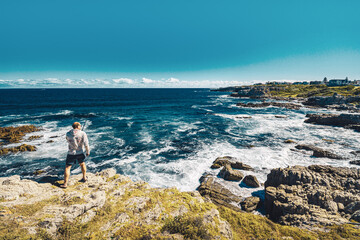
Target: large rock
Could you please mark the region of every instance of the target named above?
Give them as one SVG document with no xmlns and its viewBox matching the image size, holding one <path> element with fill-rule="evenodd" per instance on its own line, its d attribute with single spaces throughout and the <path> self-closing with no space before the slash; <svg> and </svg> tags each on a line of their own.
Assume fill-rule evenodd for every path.
<svg viewBox="0 0 360 240">
<path fill-rule="evenodd" d="M 336 109 L 339 109 L 344 108 L 344 110 L 348 110 L 352 109 L 356 110 L 357 109 L 349 104 L 349 103 L 360 102 L 360 96 L 345 96 L 339 95 L 335 93 L 333 96 L 320 96 L 310 97 L 302 104 L 307 105 L 319 107 L 331 107 L 331 109 L 334 105 Z"/>
<path fill-rule="evenodd" d="M 258 197 L 250 196 L 252 197 L 248 197 L 243 201 L 240 204 L 242 208 L 242 210 L 249 212 L 253 211 L 257 209 L 261 201 L 259 197 Z"/>
<path fill-rule="evenodd" d="M 79 239 L 93 238 L 98 239 L 132 239 L 135 234 L 137 239 L 185 239 L 179 231 L 169 235 L 164 230 L 164 226 L 170 226 L 166 222 L 172 222 L 178 225 L 178 218 L 182 218 L 203 227 L 204 236 L 209 236 L 209 239 L 233 239 L 232 232 L 230 224 L 221 218 L 216 206 L 202 197 L 199 192 L 181 192 L 174 188 L 152 188 L 146 183 L 142 181 L 133 182 L 128 177 L 117 174 L 115 169 L 106 169 L 98 173 L 87 173 L 87 179 L 86 183 L 80 182 L 82 174 L 70 176 L 70 180 L 67 189 L 62 189 L 57 186 L 63 182 L 54 180 L 50 183 L 39 183 L 28 180 L 21 180 L 19 176 L 0 178 L 0 239 L 66 239 L 70 238 Z M 231 201 L 235 201 L 234 208 L 240 209 L 238 203 L 240 199 L 236 196 L 231 194 L 225 187 L 207 182 L 212 192 L 211 197 L 217 196 L 225 200 L 227 204 L 231 205 Z M 180 227 L 189 227 L 185 222 Z M 151 231 L 147 230 L 151 227 Z"/>
<path fill-rule="evenodd" d="M 261 103 L 237 103 L 237 106 L 242 107 L 260 108 L 272 106 L 286 108 L 286 109 L 290 109 L 297 110 L 301 108 L 302 106 L 298 104 L 291 103 L 273 102 L 263 102 Z"/>
<path fill-rule="evenodd" d="M 265 205 L 266 211 L 271 219 L 282 224 L 303 226 L 340 224 L 348 222 L 351 216 L 350 213 L 354 213 L 358 208 L 357 202 L 360 201 L 360 169 L 353 168 L 314 165 L 307 167 L 297 166 L 273 169 L 268 175 L 265 185 Z"/>
<path fill-rule="evenodd" d="M 313 151 L 313 156 L 316 157 L 323 157 L 333 159 L 344 159 L 344 158 L 336 154 L 324 149 L 317 147 L 313 145 L 301 144 L 299 144 L 295 146 L 296 149 L 303 150 Z"/>
<path fill-rule="evenodd" d="M 245 176 L 245 177 L 242 182 L 248 186 L 251 187 L 255 188 L 260 187 L 260 184 L 256 177 L 252 175 L 249 175 Z"/>
<path fill-rule="evenodd" d="M 240 202 L 241 198 L 242 197 L 237 196 L 234 194 L 224 185 L 215 177 L 211 175 L 205 175 L 207 176 L 203 176 L 200 180 L 201 183 L 197 190 L 198 190 L 203 197 L 207 197 L 211 199 L 215 204 L 224 206 L 229 207 L 236 210 L 239 210 L 238 203 Z"/>
<path fill-rule="evenodd" d="M 342 127 L 353 129 L 357 131 L 360 130 L 360 115 L 358 114 L 308 114 L 305 116 L 309 118 L 304 121 L 307 123 L 311 123 L 315 124 L 326 125 Z"/>
<path fill-rule="evenodd" d="M 212 168 L 214 169 L 219 168 L 223 166 L 230 165 L 233 169 L 250 170 L 254 170 L 252 167 L 239 161 L 235 158 L 230 156 L 226 156 L 222 157 L 218 157 L 213 163 L 211 167 Z"/>
<path fill-rule="evenodd" d="M 233 181 L 239 181 L 245 176 L 240 172 L 242 171 L 237 170 L 233 170 L 229 164 L 226 164 L 222 169 L 219 174 L 220 177 L 224 178 L 224 180 Z"/>
<path fill-rule="evenodd" d="M 360 160 L 353 160 L 348 163 L 355 165 L 359 165 L 360 167 Z"/>
<path fill-rule="evenodd" d="M 346 99 L 348 99 L 344 96 L 335 94 L 332 96 L 321 96 L 309 97 L 304 103 L 304 105 L 316 106 L 321 107 L 325 107 L 329 105 L 339 104 L 343 104 L 347 102 Z"/>
</svg>

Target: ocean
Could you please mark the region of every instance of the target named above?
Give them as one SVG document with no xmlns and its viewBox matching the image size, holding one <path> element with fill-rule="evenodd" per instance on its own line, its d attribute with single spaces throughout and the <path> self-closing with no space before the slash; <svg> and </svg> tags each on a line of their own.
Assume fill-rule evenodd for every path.
<svg viewBox="0 0 360 240">
<path fill-rule="evenodd" d="M 356 157 L 349 152 L 359 150 L 360 134 L 351 130 L 336 127 L 315 125 L 304 123 L 306 113 L 330 112 L 332 111 L 303 108 L 299 110 L 290 110 L 276 107 L 258 108 L 241 108 L 236 106 L 237 102 L 256 102 L 260 100 L 230 98 L 226 92 L 213 92 L 208 89 L 0 89 L 0 126 L 15 126 L 31 124 L 41 127 L 41 131 L 26 135 L 43 135 L 39 139 L 23 142 L 37 147 L 37 152 L 25 152 L 0 156 L 0 177 L 18 174 L 23 178 L 36 179 L 42 177 L 32 174 L 37 170 L 45 170 L 46 174 L 62 177 L 67 151 L 66 132 L 70 130 L 72 122 L 79 121 L 84 126 L 90 142 L 91 154 L 86 161 L 89 172 L 96 172 L 102 169 L 113 167 L 121 174 L 127 175 L 133 180 L 144 180 L 154 187 L 175 187 L 183 191 L 194 191 L 199 185 L 199 178 L 206 173 L 216 175 L 220 172 L 209 167 L 218 156 L 232 156 L 255 168 L 253 173 L 263 184 L 270 169 L 295 165 L 328 164 L 335 166 L 359 167 L 348 163 Z M 295 145 L 283 143 L 289 138 L 300 143 L 313 144 L 330 150 L 348 158 L 347 160 L 334 160 L 326 158 L 315 158 L 305 152 L 293 151 Z M 232 191 L 246 196 L 259 189 L 243 188 L 234 182 Z M 72 174 L 81 173 L 77 164 L 72 170 Z"/>
</svg>

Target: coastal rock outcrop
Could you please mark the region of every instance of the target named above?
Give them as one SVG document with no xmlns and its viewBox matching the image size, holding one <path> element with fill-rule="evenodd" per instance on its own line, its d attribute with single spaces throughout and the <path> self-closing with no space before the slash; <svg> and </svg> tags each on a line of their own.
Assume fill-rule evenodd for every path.
<svg viewBox="0 0 360 240">
<path fill-rule="evenodd" d="M 211 167 L 212 169 L 216 169 L 221 167 L 223 166 L 230 165 L 233 169 L 248 170 L 254 170 L 252 167 L 239 161 L 237 160 L 239 159 L 229 156 L 225 156 L 223 157 L 218 157 L 213 163 Z"/>
<path fill-rule="evenodd" d="M 243 201 L 240 204 L 242 208 L 242 210 L 249 212 L 256 210 L 259 206 L 261 201 L 259 197 L 258 197 L 250 196 L 252 197 L 248 197 Z"/>
<path fill-rule="evenodd" d="M 269 88 L 263 87 L 248 87 L 244 86 L 246 87 L 241 87 L 233 90 L 236 92 L 234 92 L 229 96 L 236 97 L 241 97 L 258 98 L 262 98 L 269 97 Z"/>
<path fill-rule="evenodd" d="M 282 224 L 302 226 L 327 225 L 346 223 L 351 219 L 357 219 L 358 204 L 360 200 L 360 169 L 353 168 L 313 165 L 308 167 L 300 166 L 273 169 L 268 175 L 265 185 L 265 206 L 267 213 L 271 219 Z"/>
<path fill-rule="evenodd" d="M 260 184 L 258 180 L 255 176 L 251 175 L 246 175 L 248 176 L 245 176 L 242 182 L 243 183 L 247 185 L 248 187 L 252 187 L 255 188 L 260 187 Z"/>
<path fill-rule="evenodd" d="M 240 207 L 238 205 L 241 200 L 241 196 L 238 196 L 234 194 L 224 185 L 214 176 L 210 175 L 204 175 L 200 180 L 201 183 L 197 190 L 198 190 L 200 194 L 204 197 L 210 198 L 212 202 L 216 204 L 221 206 L 225 206 L 235 210 L 240 210 Z"/>
<path fill-rule="evenodd" d="M 41 129 L 33 125 L 22 125 L 24 126 L 11 127 L 13 126 L 7 127 L 0 127 L 0 140 L 1 140 L 0 144 L 1 146 L 5 146 L 9 144 L 18 143 L 20 143 L 24 138 L 26 134 L 38 131 Z M 10 147 L 4 147 L 0 148 L 0 155 L 4 155 L 10 153 L 14 153 L 28 151 L 36 151 L 36 147 L 31 145 L 23 144 L 22 145 Z M 43 137 L 41 136 L 34 136 L 36 135 L 28 137 L 28 141 L 33 140 Z"/>
<path fill-rule="evenodd" d="M 344 159 L 344 158 L 330 151 L 317 147 L 313 145 L 301 144 L 299 144 L 294 147 L 297 149 L 302 150 L 313 151 L 313 155 L 311 156 L 317 157 L 321 157 L 333 159 Z"/>
<path fill-rule="evenodd" d="M 360 160 L 352 160 L 354 161 L 350 161 L 349 163 L 355 165 L 359 165 L 360 167 Z"/>
<path fill-rule="evenodd" d="M 298 104 L 291 103 L 273 102 L 263 102 L 261 103 L 237 103 L 236 105 L 240 107 L 244 107 L 259 108 L 267 107 L 271 106 L 280 107 L 288 109 L 299 110 L 302 106 Z"/>
<path fill-rule="evenodd" d="M 307 105 L 321 107 L 341 106 L 344 105 L 347 107 L 351 107 L 347 104 L 352 103 L 356 103 L 360 102 L 360 96 L 343 96 L 335 93 L 331 96 L 316 96 L 310 97 L 302 104 Z M 355 106 L 354 109 L 356 109 Z"/>
<path fill-rule="evenodd" d="M 0 178 L 0 239 L 83 239 L 87 238 L 100 239 L 184 239 L 199 235 L 206 239 L 233 239 L 230 223 L 221 218 L 218 208 L 213 203 L 204 201 L 198 191 L 188 192 L 181 192 L 173 188 L 166 189 L 158 188 L 152 188 L 143 181 L 133 182 L 128 177 L 117 174 L 115 169 L 106 169 L 95 174 L 87 173 L 88 181 L 84 183 L 80 182 L 82 175 L 71 176 L 68 188 L 64 189 L 57 187 L 62 181 L 56 181 L 56 177 L 48 178 L 53 180 L 47 183 L 40 183 L 15 176 Z M 219 194 L 226 195 L 221 189 Z"/>
<path fill-rule="evenodd" d="M 232 181 L 240 181 L 245 176 L 240 172 L 242 171 L 232 169 L 232 167 L 228 164 L 226 165 L 225 165 L 219 173 L 219 176 L 225 179 L 225 180 Z"/>
<path fill-rule="evenodd" d="M 230 196 L 225 188 L 219 186 L 217 195 L 222 198 L 227 197 L 235 201 L 233 206 L 237 211 L 227 208 L 222 205 L 218 206 L 212 203 L 214 197 L 207 194 L 203 198 L 198 191 L 181 192 L 174 188 L 152 188 L 145 182 L 141 181 L 133 182 L 128 177 L 117 174 L 114 169 L 106 169 L 95 174 L 87 173 L 88 181 L 84 183 L 79 181 L 82 175 L 72 175 L 67 189 L 63 189 L 58 187 L 63 181 L 54 176 L 44 176 L 40 183 L 15 176 L 0 178 L 0 239 L 138 239 L 270 239 L 320 238 L 327 239 L 331 236 L 338 239 L 345 234 L 349 238 L 359 237 L 360 230 L 352 226 L 346 225 L 331 227 L 331 233 L 312 231 L 276 224 L 263 216 L 240 211 L 240 207 L 246 211 L 252 211 L 259 207 L 260 199 L 256 197 L 248 197 L 239 205 L 239 196 Z M 356 211 L 351 215 L 355 222 L 359 214 L 358 205 L 346 206 L 346 212 Z M 217 185 L 218 181 L 212 183 L 208 185 Z M 216 187 L 209 186 L 214 191 Z M 204 177 L 209 180 L 215 178 Z"/>
<path fill-rule="evenodd" d="M 356 114 L 308 114 L 305 116 L 309 118 L 305 120 L 306 123 L 310 123 L 322 125 L 326 125 L 343 127 L 353 129 L 359 132 L 360 128 L 360 115 Z"/>
</svg>

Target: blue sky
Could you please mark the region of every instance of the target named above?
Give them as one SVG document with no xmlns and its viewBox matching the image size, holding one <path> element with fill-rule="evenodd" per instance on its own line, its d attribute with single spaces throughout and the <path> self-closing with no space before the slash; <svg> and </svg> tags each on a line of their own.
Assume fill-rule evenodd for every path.
<svg viewBox="0 0 360 240">
<path fill-rule="evenodd" d="M 4 0 L 0 2 L 0 87 L 42 87 L 47 86 L 76 87 L 97 86 L 120 87 L 209 87 L 272 80 L 305 80 L 322 79 L 325 75 L 329 78 L 341 78 L 360 79 L 360 20 L 358 13 L 360 2 L 355 0 L 339 1 L 280 0 L 226 1 L 199 0 L 187 1 L 163 0 L 82 1 Z"/>
</svg>

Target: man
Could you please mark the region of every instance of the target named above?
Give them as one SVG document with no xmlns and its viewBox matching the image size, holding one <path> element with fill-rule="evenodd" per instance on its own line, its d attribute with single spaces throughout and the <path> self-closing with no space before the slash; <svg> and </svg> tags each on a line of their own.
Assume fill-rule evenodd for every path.
<svg viewBox="0 0 360 240">
<path fill-rule="evenodd" d="M 86 166 L 84 161 L 86 157 L 90 155 L 89 145 L 87 136 L 85 132 L 81 131 L 81 124 L 78 122 L 74 122 L 72 126 L 74 128 L 68 132 L 67 131 L 66 137 L 68 144 L 68 152 L 66 160 L 66 164 L 64 176 L 64 184 L 59 187 L 66 188 L 67 186 L 70 174 L 70 170 L 72 166 L 77 160 L 80 165 L 82 171 L 83 177 L 81 181 L 85 183 L 87 179 L 86 176 Z"/>
</svg>

